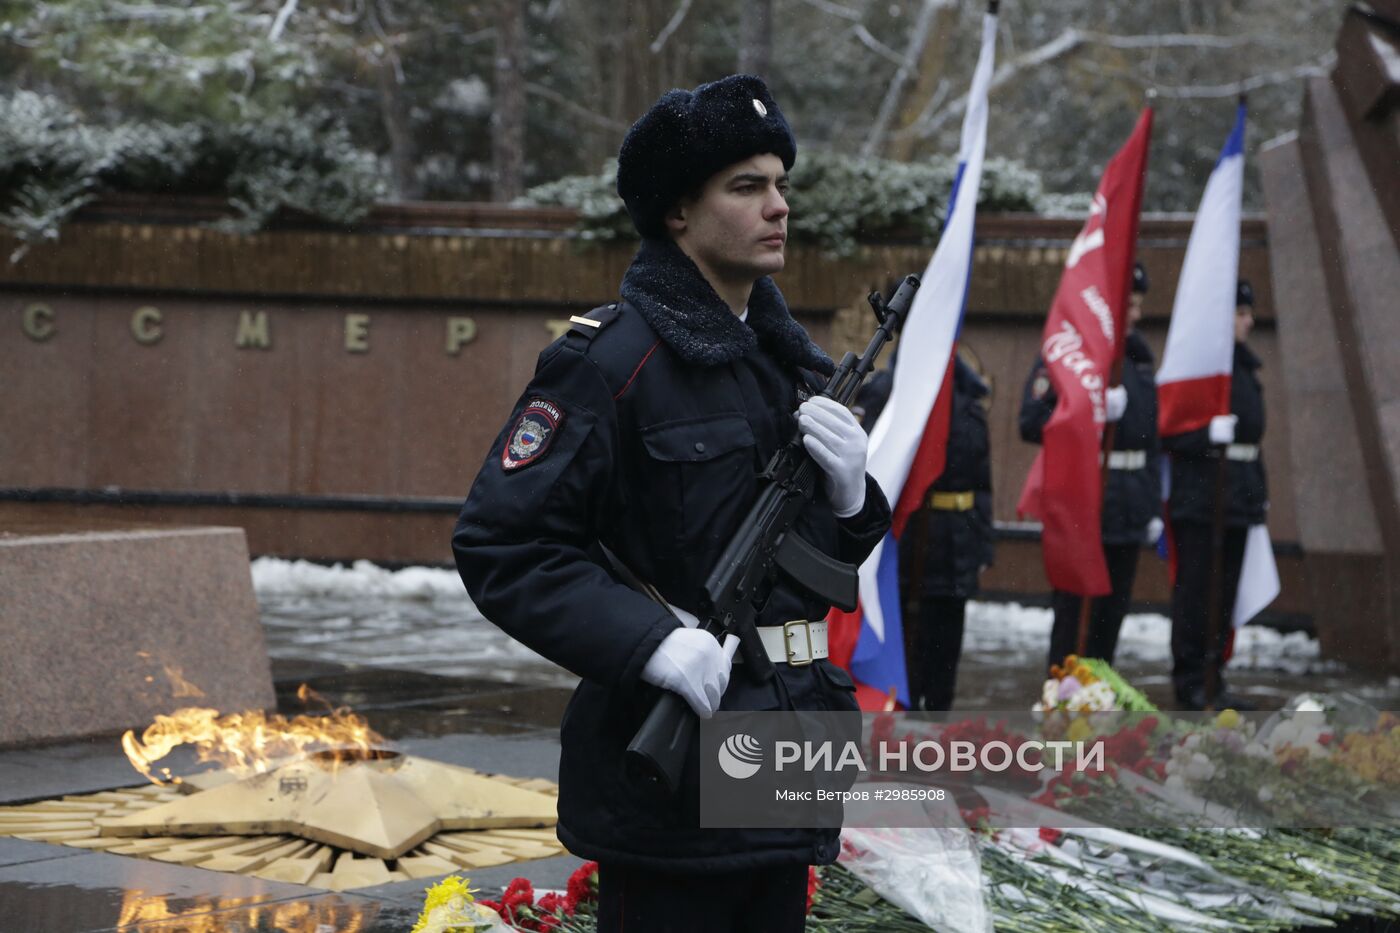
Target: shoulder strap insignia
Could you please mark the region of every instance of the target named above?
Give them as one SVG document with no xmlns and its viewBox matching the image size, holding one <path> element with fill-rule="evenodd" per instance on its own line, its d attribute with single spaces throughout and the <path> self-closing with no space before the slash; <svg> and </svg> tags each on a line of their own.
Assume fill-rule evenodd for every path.
<svg viewBox="0 0 1400 933">
<path fill-rule="evenodd" d="M 590 340 L 613 321 L 620 314 L 620 308 L 617 301 L 609 304 L 597 307 L 583 315 L 574 315 L 569 318 L 571 325 L 569 334 L 578 334 Z"/>
</svg>

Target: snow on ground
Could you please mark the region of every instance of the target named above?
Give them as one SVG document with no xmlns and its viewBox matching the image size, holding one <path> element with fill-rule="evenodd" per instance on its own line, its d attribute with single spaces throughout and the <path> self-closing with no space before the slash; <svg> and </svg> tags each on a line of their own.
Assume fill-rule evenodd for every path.
<svg viewBox="0 0 1400 933">
<path fill-rule="evenodd" d="M 347 567 L 265 557 L 252 561 L 251 570 L 270 655 L 280 658 L 310 659 L 455 676 L 488 676 L 499 680 L 571 684 L 575 678 L 486 621 L 471 601 L 455 571 L 417 566 L 395 571 L 361 560 Z"/>
<path fill-rule="evenodd" d="M 1053 617 L 1050 609 L 1017 604 L 969 601 L 964 650 L 984 654 L 1043 654 L 1048 646 Z M 1231 668 L 1238 670 L 1276 670 L 1298 674 L 1312 671 L 1344 669 L 1341 663 L 1321 660 L 1318 640 L 1302 632 L 1284 634 L 1264 626 L 1248 625 L 1238 632 Z M 1157 613 L 1134 613 L 1127 616 L 1121 629 L 1117 657 L 1117 662 L 1170 662 L 1170 619 Z"/>
<path fill-rule="evenodd" d="M 265 557 L 252 561 L 253 582 L 270 627 L 287 639 L 289 650 L 333 642 L 338 652 L 366 663 L 410 663 L 419 668 L 455 666 L 452 660 L 546 662 L 485 622 L 468 597 L 455 571 L 424 567 L 388 570 L 363 559 L 347 567 Z M 964 649 L 966 653 L 1010 659 L 1041 658 L 1048 644 L 1053 615 L 1049 609 L 1018 604 L 969 601 Z M 1317 640 L 1301 632 L 1282 634 L 1268 627 L 1250 625 L 1239 631 L 1231 669 L 1290 673 L 1339 672 L 1346 669 L 1337 662 L 1321 660 Z M 1118 662 L 1170 663 L 1170 620 L 1157 613 L 1127 615 L 1119 640 Z"/>
<path fill-rule="evenodd" d="M 255 590 L 259 596 L 371 596 L 408 599 L 458 598 L 470 601 L 460 578 L 453 570 L 424 567 L 408 567 L 397 571 L 385 569 L 367 560 L 357 560 L 349 568 L 338 563 L 330 567 L 302 560 L 291 561 L 269 557 L 261 557 L 251 562 L 251 568 Z"/>
</svg>

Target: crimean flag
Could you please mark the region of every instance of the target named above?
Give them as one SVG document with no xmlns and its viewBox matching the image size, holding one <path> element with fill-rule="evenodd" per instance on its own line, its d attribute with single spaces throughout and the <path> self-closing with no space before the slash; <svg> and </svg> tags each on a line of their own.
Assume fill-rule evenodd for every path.
<svg viewBox="0 0 1400 933">
<path fill-rule="evenodd" d="M 1234 302 L 1238 274 L 1244 158 L 1245 105 L 1241 104 L 1232 130 L 1206 186 L 1190 234 L 1176 293 L 1161 366 L 1156 376 L 1159 404 L 1158 433 L 1164 436 L 1183 434 L 1205 427 L 1213 417 L 1230 412 L 1230 383 L 1234 350 Z"/>
<path fill-rule="evenodd" d="M 1229 413 L 1234 350 L 1234 304 L 1238 274 L 1244 159 L 1244 139 L 1247 111 L 1243 101 L 1237 109 L 1236 119 L 1202 195 L 1189 240 L 1177 288 L 1162 364 L 1156 376 L 1159 400 L 1159 433 L 1166 437 L 1206 428 L 1213 417 Z M 1266 524 L 1249 529 L 1232 618 L 1235 628 L 1246 623 L 1274 600 L 1280 591 L 1280 581 Z M 1163 483 L 1164 496 L 1169 492 L 1169 483 Z"/>
</svg>

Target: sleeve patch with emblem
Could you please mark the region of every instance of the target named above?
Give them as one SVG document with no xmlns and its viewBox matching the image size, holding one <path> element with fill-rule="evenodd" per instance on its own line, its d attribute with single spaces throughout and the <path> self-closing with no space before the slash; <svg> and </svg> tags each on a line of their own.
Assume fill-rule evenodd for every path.
<svg viewBox="0 0 1400 933">
<path fill-rule="evenodd" d="M 1051 381 L 1047 373 L 1042 369 L 1034 381 L 1032 387 L 1032 395 L 1034 399 L 1038 400 L 1043 398 L 1048 392 L 1051 387 Z"/>
<path fill-rule="evenodd" d="M 513 426 L 502 453 L 502 467 L 506 472 L 520 469 L 543 458 L 550 446 L 564 419 L 564 414 L 554 403 L 542 398 L 534 398 L 529 401 Z"/>
</svg>

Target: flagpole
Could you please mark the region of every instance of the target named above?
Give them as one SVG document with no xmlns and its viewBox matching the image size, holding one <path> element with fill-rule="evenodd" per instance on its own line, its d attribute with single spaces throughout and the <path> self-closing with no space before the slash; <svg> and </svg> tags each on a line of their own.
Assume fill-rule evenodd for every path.
<svg viewBox="0 0 1400 933">
<path fill-rule="evenodd" d="M 1109 474 L 1109 458 L 1115 440 L 1116 422 L 1108 422 L 1103 433 L 1100 448 L 1100 473 L 1098 494 L 1100 516 L 1102 511 Z M 1076 645 L 1076 655 L 1082 657 L 1086 655 L 1092 604 L 1096 597 L 1081 596 Z M 1122 341 L 1119 341 L 1119 349 L 1114 360 L 1110 376 L 1110 389 L 1120 386 L 1123 366 Z M 1099 533 L 1102 544 L 1102 530 L 1100 526 Z M 1110 575 L 1110 593 L 1112 583 Z"/>
<path fill-rule="evenodd" d="M 1099 511 L 1101 516 L 1110 469 L 1109 461 L 1116 434 L 1116 421 L 1111 421 L 1106 424 L 1100 444 Z M 1094 597 L 1081 594 L 1075 654 L 1081 657 L 1085 656 Z M 1109 380 L 1110 389 L 1121 385 L 1127 324 L 1126 311 L 1123 317 L 1122 333 L 1115 334 L 1116 348 Z M 1126 308 L 1131 290 L 1131 275 L 1127 280 L 1124 294 L 1119 296 L 1120 306 Z M 1149 88 L 1146 93 L 1145 106 L 1150 107 L 1158 94 L 1154 88 Z M 1136 243 L 1133 243 L 1133 255 L 1136 256 Z M 1102 526 L 1099 532 L 1102 547 Z M 1110 575 L 1110 596 L 1112 580 Z"/>
</svg>

